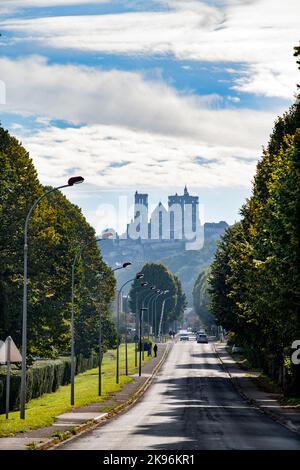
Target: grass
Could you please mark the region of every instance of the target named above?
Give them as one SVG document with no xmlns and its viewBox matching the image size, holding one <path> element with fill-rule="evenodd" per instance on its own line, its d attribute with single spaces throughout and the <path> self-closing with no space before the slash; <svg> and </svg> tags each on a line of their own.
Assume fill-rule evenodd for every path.
<svg viewBox="0 0 300 470">
<path fill-rule="evenodd" d="M 61 386 L 56 393 L 46 394 L 27 403 L 26 408 L 26 419 L 22 421 L 19 417 L 19 411 L 11 412 L 7 421 L 4 414 L 0 414 L 0 437 L 12 436 L 20 432 L 22 433 L 34 429 L 49 426 L 54 422 L 56 416 L 65 412 L 72 410 L 70 403 L 70 385 Z M 102 366 L 102 396 L 98 397 L 98 369 L 92 369 L 76 376 L 75 381 L 75 408 L 87 405 L 91 403 L 103 402 L 112 394 L 121 390 L 124 385 L 132 381 L 131 376 L 125 376 L 125 368 L 124 345 L 120 345 L 120 375 L 119 384 L 115 384 L 116 364 L 116 350 L 109 350 L 104 356 Z M 136 371 L 134 365 L 134 344 L 128 344 L 128 373 L 133 375 Z M 145 353 L 144 363 L 152 359 L 147 357 L 147 353 Z"/>
</svg>

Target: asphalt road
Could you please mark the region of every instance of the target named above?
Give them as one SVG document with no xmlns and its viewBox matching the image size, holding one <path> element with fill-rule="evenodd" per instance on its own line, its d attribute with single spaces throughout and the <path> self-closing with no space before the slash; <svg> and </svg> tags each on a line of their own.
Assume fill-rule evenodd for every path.
<svg viewBox="0 0 300 470">
<path fill-rule="evenodd" d="M 300 449 L 300 441 L 299 437 L 246 403 L 235 390 L 228 376 L 224 371 L 210 344 L 198 344 L 194 341 L 187 343 L 176 343 L 162 369 L 147 392 L 134 407 L 100 427 L 75 438 L 61 446 L 61 450 L 83 449 L 88 450 L 156 450 L 160 449 L 169 450 L 258 449 Z"/>
</svg>

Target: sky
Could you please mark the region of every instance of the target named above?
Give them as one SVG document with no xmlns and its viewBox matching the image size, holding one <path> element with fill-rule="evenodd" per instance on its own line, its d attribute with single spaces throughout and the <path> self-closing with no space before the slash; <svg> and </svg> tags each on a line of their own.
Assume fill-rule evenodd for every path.
<svg viewBox="0 0 300 470">
<path fill-rule="evenodd" d="M 107 226 L 122 231 L 132 215 L 133 193 L 137 190 L 148 193 L 151 207 L 161 201 L 165 203 L 169 194 L 182 193 L 185 184 L 193 195 L 199 195 L 203 222 L 225 220 L 230 224 L 239 219 L 239 209 L 249 195 L 257 162 L 272 130 L 274 120 L 293 103 L 299 76 L 292 48 L 299 42 L 300 0 L 118 0 L 0 0 L 0 121 L 29 151 L 43 184 L 56 186 L 64 183 L 71 175 L 80 174 L 85 178 L 85 184 L 65 190 L 69 199 L 78 205 L 98 233 Z"/>
</svg>

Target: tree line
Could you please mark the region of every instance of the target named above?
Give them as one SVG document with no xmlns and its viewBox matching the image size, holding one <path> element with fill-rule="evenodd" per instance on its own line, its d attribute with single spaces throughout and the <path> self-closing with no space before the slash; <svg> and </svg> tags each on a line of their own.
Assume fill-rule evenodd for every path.
<svg viewBox="0 0 300 470">
<path fill-rule="evenodd" d="M 197 308 L 202 304 L 212 312 L 218 324 L 234 334 L 235 338 L 244 348 L 245 354 L 252 364 L 262 368 L 291 393 L 299 392 L 300 382 L 300 369 L 291 362 L 291 346 L 294 340 L 300 339 L 300 139 L 300 94 L 295 102 L 283 116 L 277 119 L 268 143 L 257 166 L 251 196 L 242 207 L 240 221 L 228 229 L 221 239 L 213 262 L 209 271 L 200 276 L 194 290 L 195 296 L 194 300 Z M 295 56 L 300 56 L 300 46 L 295 49 Z"/>
<path fill-rule="evenodd" d="M 149 307 L 149 311 L 144 315 L 144 319 L 151 323 L 154 333 L 158 334 L 158 330 L 163 303 L 164 301 L 163 325 L 163 329 L 165 333 L 174 326 L 174 321 L 182 322 L 184 311 L 187 305 L 187 300 L 180 281 L 178 277 L 169 271 L 165 265 L 161 263 L 146 263 L 140 272 L 145 275 L 143 279 L 147 282 L 146 288 L 141 287 L 141 282 L 136 279 L 133 283 L 129 293 L 129 305 L 132 312 L 139 313 L 142 307 Z M 157 295 L 156 290 L 167 292 L 163 295 Z M 156 310 L 154 307 L 154 300 L 156 296 Z M 150 291 L 150 286 L 156 288 Z M 151 304 L 148 303 L 152 296 Z"/>
<path fill-rule="evenodd" d="M 109 314 L 109 305 L 114 297 L 115 281 L 112 271 L 104 262 L 96 244 L 95 231 L 87 222 L 79 208 L 71 203 L 61 192 L 54 192 L 48 197 L 42 200 L 34 211 L 29 228 L 28 317 L 28 355 L 52 358 L 63 352 L 68 352 L 70 348 L 71 286 L 71 268 L 74 256 L 79 247 L 94 241 L 83 251 L 82 258 L 76 265 L 75 278 L 76 352 L 88 357 L 98 347 L 99 313 L 101 309 L 104 347 L 116 345 L 116 331 Z M 48 189 L 41 185 L 29 154 L 18 140 L 10 135 L 8 131 L 0 127 L 0 221 L 0 338 L 4 339 L 10 334 L 19 347 L 21 343 L 22 311 L 24 225 L 27 212 L 36 199 Z M 98 271 L 102 276 L 96 276 Z"/>
</svg>

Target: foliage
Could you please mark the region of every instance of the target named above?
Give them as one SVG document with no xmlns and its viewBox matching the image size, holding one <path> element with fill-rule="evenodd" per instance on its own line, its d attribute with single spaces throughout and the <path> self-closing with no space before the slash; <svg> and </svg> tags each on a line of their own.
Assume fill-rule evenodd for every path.
<svg viewBox="0 0 300 470">
<path fill-rule="evenodd" d="M 166 298 L 164 310 L 164 321 L 170 322 L 176 319 L 178 320 L 182 318 L 184 310 L 186 307 L 186 299 L 180 283 L 179 279 L 170 272 L 163 264 L 157 263 L 146 263 L 143 267 L 141 271 L 144 275 L 143 282 L 147 282 L 159 289 L 165 291 L 166 289 L 169 293 L 157 297 L 156 306 L 156 312 L 152 308 L 151 314 L 156 315 L 155 318 L 151 315 L 154 324 L 158 327 L 163 300 Z M 129 304 L 132 312 L 139 312 L 141 307 L 150 304 L 148 301 L 151 297 L 151 290 L 148 288 L 142 288 L 140 280 L 135 280 L 130 291 L 130 297 Z M 155 302 L 151 302 L 153 306 Z"/>
<path fill-rule="evenodd" d="M 299 390 L 300 382 L 299 370 L 289 367 L 289 373 L 284 374 L 284 365 L 289 363 L 292 342 L 300 336 L 300 245 L 300 103 L 298 97 L 296 102 L 282 117 L 278 118 L 268 144 L 258 165 L 254 181 L 252 195 L 241 210 L 242 220 L 227 230 L 219 244 L 211 270 L 210 285 L 211 307 L 217 322 L 227 329 L 232 331 L 244 346 L 247 357 L 270 373 L 279 383 L 291 391 Z"/>
<path fill-rule="evenodd" d="M 77 248 L 89 243 L 76 265 L 75 278 L 76 354 L 83 353 L 87 358 L 98 345 L 99 315 L 101 309 L 103 321 L 104 347 L 112 346 L 115 341 L 115 329 L 109 317 L 108 307 L 114 295 L 114 287 L 115 283 L 112 271 L 105 265 L 97 247 L 94 230 L 87 222 L 78 207 L 70 203 L 61 192 L 57 191 L 45 198 L 37 205 L 30 220 L 29 229 L 28 292 L 28 354 L 35 356 L 55 358 L 61 352 L 69 350 L 70 344 L 71 288 L 71 268 Z M 23 244 L 25 219 L 29 209 L 36 199 L 46 191 L 39 182 L 32 161 L 23 146 L 4 129 L 0 127 L 0 162 L 1 174 L 0 197 L 0 216 L 1 220 L 0 233 L 0 338 L 12 336 L 17 345 L 21 346 L 23 270 Z M 96 270 L 101 272 L 102 278 L 96 276 Z"/>
<path fill-rule="evenodd" d="M 208 328 L 215 324 L 214 317 L 209 310 L 209 284 L 210 268 L 207 268 L 205 271 L 201 272 L 196 280 L 193 290 L 193 304 L 195 312 L 198 316 L 203 326 L 208 327 Z"/>
</svg>

